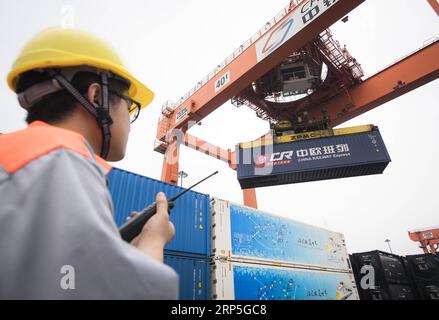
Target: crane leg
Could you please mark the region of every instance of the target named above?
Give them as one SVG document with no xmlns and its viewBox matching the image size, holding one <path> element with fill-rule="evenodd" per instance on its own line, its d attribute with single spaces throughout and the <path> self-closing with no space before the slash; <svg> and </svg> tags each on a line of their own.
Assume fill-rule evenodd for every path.
<svg viewBox="0 0 439 320">
<path fill-rule="evenodd" d="M 251 207 L 257 209 L 257 205 L 256 190 L 254 189 L 244 189 L 243 192 L 243 201 L 245 206 Z"/>
<path fill-rule="evenodd" d="M 165 153 L 163 160 L 162 173 L 161 177 L 161 181 L 172 184 L 177 185 L 178 183 L 179 158 L 179 149 L 180 147 L 176 140 L 170 144 Z"/>
</svg>

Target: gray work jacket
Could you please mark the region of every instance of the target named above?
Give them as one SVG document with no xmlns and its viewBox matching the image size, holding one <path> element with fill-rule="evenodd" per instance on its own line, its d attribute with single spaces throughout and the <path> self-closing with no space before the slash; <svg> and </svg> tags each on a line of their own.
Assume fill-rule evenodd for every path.
<svg viewBox="0 0 439 320">
<path fill-rule="evenodd" d="M 178 299 L 178 277 L 173 269 L 149 257 L 121 239 L 113 218 L 113 206 L 106 184 L 106 175 L 110 169 L 107 163 L 95 155 L 83 137 L 77 133 L 40 122 L 34 122 L 25 129 L 0 136 L 0 299 Z"/>
</svg>

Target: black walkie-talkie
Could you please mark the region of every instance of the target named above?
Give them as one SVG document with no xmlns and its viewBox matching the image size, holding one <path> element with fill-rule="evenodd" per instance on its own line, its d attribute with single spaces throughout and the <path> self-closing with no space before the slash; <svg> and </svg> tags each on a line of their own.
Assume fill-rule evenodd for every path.
<svg viewBox="0 0 439 320">
<path fill-rule="evenodd" d="M 122 239 L 130 243 L 137 235 L 139 235 L 143 227 L 152 216 L 156 213 L 157 207 L 156 202 L 153 202 L 152 204 L 145 208 L 135 217 L 128 221 L 119 229 Z M 170 213 L 174 205 L 174 201 L 196 186 L 214 175 L 218 173 L 218 170 L 207 177 L 198 182 L 187 189 L 176 195 L 168 200 L 168 212 Z"/>
</svg>

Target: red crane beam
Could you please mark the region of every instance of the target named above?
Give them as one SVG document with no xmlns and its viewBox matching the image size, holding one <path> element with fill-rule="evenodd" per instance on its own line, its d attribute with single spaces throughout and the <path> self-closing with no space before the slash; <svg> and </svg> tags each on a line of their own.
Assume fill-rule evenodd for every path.
<svg viewBox="0 0 439 320">
<path fill-rule="evenodd" d="M 439 76 L 439 59 L 435 58 L 439 56 L 439 40 L 436 41 L 372 76 L 365 81 L 352 87 L 327 101 L 324 106 L 333 120 L 331 122 L 334 126 L 338 125 L 396 98 L 438 78 Z M 227 162 L 232 169 L 236 169 L 236 164 L 235 153 L 228 149 L 226 150 L 211 144 L 203 140 L 186 133 L 184 137 L 184 144 L 189 147 L 202 152 L 223 161 Z M 317 106 L 309 113 L 314 112 L 316 117 L 320 115 L 320 109 L 322 106 Z M 266 136 L 264 136 L 258 139 L 262 139 Z"/>
<path fill-rule="evenodd" d="M 165 110 L 163 119 L 159 123 L 157 135 L 159 143 L 154 150 L 165 153 L 162 171 L 162 181 L 178 184 L 178 169 L 179 147 L 182 142 L 187 146 L 226 162 L 232 169 L 236 169 L 236 160 L 234 152 L 220 148 L 186 133 L 187 129 L 202 119 L 264 74 L 290 54 L 296 51 L 311 41 L 324 30 L 362 3 L 365 0 L 331 0 L 327 1 L 303 0 L 294 9 L 289 8 L 264 32 L 256 39 L 231 58 L 225 65 L 219 66 L 218 72 L 213 73 L 174 108 Z M 332 125 L 336 126 L 438 78 L 439 74 L 439 43 L 436 41 L 378 73 L 363 82 L 327 97 L 315 97 L 315 104 L 307 105 L 307 109 L 311 115 L 319 118 L 322 107 L 328 111 Z M 173 129 L 182 129 L 185 134 L 182 141 L 165 142 L 166 134 Z M 244 190 L 244 204 L 257 208 L 255 189 Z M 291 28 L 295 21 L 303 21 L 297 29 Z M 430 4 L 437 10 L 438 2 L 429 0 Z"/>
<path fill-rule="evenodd" d="M 309 0 L 304 0 L 296 7 L 286 14 L 248 47 L 215 75 L 183 101 L 160 122 L 157 131 L 157 139 L 165 142 L 165 136 L 168 131 L 176 128 L 181 129 L 185 132 L 195 121 L 199 121 L 215 110 L 241 91 L 281 62 L 289 55 L 309 43 L 323 31 L 340 19 L 363 2 L 365 0 L 329 0 L 325 1 Z"/>
<path fill-rule="evenodd" d="M 437 0 L 428 0 L 429 3 L 432 7 L 436 13 L 438 16 L 439 14 L 439 1 Z"/>
<path fill-rule="evenodd" d="M 315 110 L 310 111 L 311 115 L 318 117 L 320 116 L 320 108 L 325 107 L 329 114 L 332 126 L 336 126 L 401 96 L 426 84 L 433 81 L 439 77 L 439 41 L 437 40 L 431 44 L 412 54 L 369 78 L 360 84 L 356 85 L 326 101 L 324 106 L 315 106 Z"/>
<path fill-rule="evenodd" d="M 336 126 L 398 97 L 438 78 L 439 76 L 439 60 L 435 58 L 439 56 L 439 41 L 436 41 L 372 76 L 365 81 L 348 89 L 347 91 L 335 96 L 326 102 L 324 107 L 327 109 L 332 119 L 332 125 Z M 191 148 L 228 163 L 230 168 L 236 169 L 236 161 L 235 152 L 218 147 L 196 137 L 186 133 L 183 140 L 183 144 Z M 162 180 L 174 183 L 177 183 L 178 163 L 176 169 L 174 164 L 170 164 L 170 168 L 163 171 Z M 256 207 L 256 194 L 254 189 L 244 191 L 244 202 L 246 205 Z M 178 151 L 173 147 L 168 149 L 165 155 L 164 168 L 166 167 L 165 163 L 170 160 L 170 155 L 178 155 Z M 310 111 L 311 115 L 319 116 L 321 106 L 316 106 L 315 109 Z M 175 177 L 169 181 L 170 176 Z M 173 175 L 168 174 L 173 171 Z"/>
</svg>

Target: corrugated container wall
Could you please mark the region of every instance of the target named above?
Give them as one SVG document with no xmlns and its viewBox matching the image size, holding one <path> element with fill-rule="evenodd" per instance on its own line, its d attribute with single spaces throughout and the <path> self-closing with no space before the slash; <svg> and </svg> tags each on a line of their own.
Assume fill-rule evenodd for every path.
<svg viewBox="0 0 439 320">
<path fill-rule="evenodd" d="M 414 255 L 406 256 L 404 260 L 406 269 L 410 276 L 414 285 L 417 294 L 417 298 L 423 300 L 439 300 L 439 257 L 433 254 L 422 254 L 420 255 Z"/>
<path fill-rule="evenodd" d="M 267 262 L 277 264 L 296 266 L 315 266 L 336 271 L 349 272 L 351 268 L 345 243 L 344 236 L 340 233 L 320 228 L 271 214 L 216 198 L 211 200 L 212 228 L 212 255 L 229 260 L 243 260 L 256 262 Z"/>
<path fill-rule="evenodd" d="M 175 237 L 166 247 L 167 251 L 183 252 L 197 254 L 207 257 L 210 253 L 210 221 L 209 196 L 194 191 L 190 191 L 175 201 L 175 206 L 171 213 L 170 217 L 175 227 L 176 231 Z M 109 189 L 113 200 L 115 219 L 116 224 L 120 227 L 126 220 L 132 211 L 140 211 L 148 205 L 155 201 L 156 194 L 161 191 L 169 198 L 184 190 L 180 187 L 164 183 L 160 181 L 126 171 L 120 169 L 114 168 L 109 175 Z"/>
<path fill-rule="evenodd" d="M 358 286 L 359 295 L 362 300 L 413 300 L 414 296 L 412 284 L 405 270 L 403 261 L 401 256 L 376 250 L 374 251 L 359 253 L 355 253 L 351 255 L 351 263 Z M 372 286 L 367 285 L 364 289 L 361 284 L 363 277 L 369 277 L 370 272 L 363 268 L 366 266 L 373 269 L 374 283 Z"/>
<path fill-rule="evenodd" d="M 387 151 L 380 133 L 377 129 L 369 132 L 291 142 L 243 149 L 238 146 L 236 151 L 238 160 L 237 177 L 243 189 L 329 179 L 376 174 L 382 173 L 390 161 L 390 157 Z"/>
<path fill-rule="evenodd" d="M 210 279 L 210 258 L 200 258 L 188 256 L 179 256 L 165 252 L 164 263 L 168 265 L 176 271 L 179 276 L 180 283 L 179 284 L 179 300 L 208 300 L 211 298 Z"/>
</svg>

